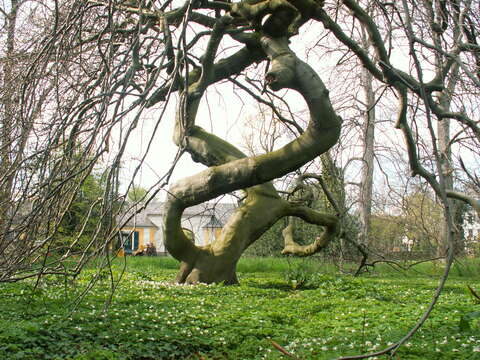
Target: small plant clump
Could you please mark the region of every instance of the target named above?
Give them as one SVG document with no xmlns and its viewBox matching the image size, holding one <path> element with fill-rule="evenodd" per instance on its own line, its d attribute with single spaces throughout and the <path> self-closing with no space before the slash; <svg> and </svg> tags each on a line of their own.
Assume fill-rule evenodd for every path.
<svg viewBox="0 0 480 360">
<path fill-rule="evenodd" d="M 159 359 L 281 359 L 285 356 L 272 344 L 276 344 L 300 359 L 329 359 L 379 350 L 400 339 L 416 321 L 430 301 L 436 283 L 433 278 L 414 273 L 382 276 L 378 273 L 359 278 L 327 272 L 320 273 L 313 262 L 308 264 L 280 259 L 265 259 L 268 271 L 252 271 L 251 262 L 261 263 L 262 259 L 247 259 L 239 264 L 240 286 L 206 285 L 174 285 L 167 281 L 175 271 L 168 260 L 160 258 L 130 258 L 109 306 L 105 309 L 105 301 L 111 297 L 111 279 L 103 277 L 76 308 L 72 306 L 84 289 L 95 269 L 86 270 L 75 283 L 67 283 L 53 278 L 32 290 L 33 282 L 0 284 L 0 359 L 72 359 L 76 360 Z M 478 317 L 473 315 L 479 308 L 466 288 L 480 289 L 479 278 L 453 277 L 449 282 L 436 308 L 421 330 L 397 352 L 399 359 L 480 359 L 480 325 Z M 121 266 L 114 266 L 113 273 L 116 281 L 122 272 Z"/>
</svg>

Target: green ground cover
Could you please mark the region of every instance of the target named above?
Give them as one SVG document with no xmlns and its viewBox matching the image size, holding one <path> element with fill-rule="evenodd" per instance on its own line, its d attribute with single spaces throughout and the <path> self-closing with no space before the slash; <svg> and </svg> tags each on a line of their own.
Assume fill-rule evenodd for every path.
<svg viewBox="0 0 480 360">
<path fill-rule="evenodd" d="M 73 312 L 72 305 L 96 269 L 87 269 L 75 283 L 65 283 L 62 279 L 48 278 L 32 293 L 32 282 L 0 285 L 0 359 L 278 359 L 285 357 L 270 344 L 273 340 L 301 359 L 329 359 L 379 349 L 399 339 L 415 322 L 429 303 L 437 282 L 436 275 L 441 272 L 441 265 L 423 265 L 415 270 L 399 273 L 386 267 L 360 278 L 335 273 L 335 269 L 314 261 L 277 259 L 244 259 L 239 266 L 240 286 L 176 286 L 169 283 L 176 271 L 176 261 L 166 258 L 131 258 L 128 263 L 108 310 L 104 312 L 105 302 L 111 292 L 111 280 L 106 273 Z M 480 325 L 475 313 L 480 307 L 467 290 L 467 285 L 480 291 L 479 262 L 464 262 L 455 266 L 440 301 L 427 323 L 397 354 L 397 359 L 480 359 Z M 113 274 L 117 279 L 122 272 L 121 263 L 114 265 Z"/>
</svg>

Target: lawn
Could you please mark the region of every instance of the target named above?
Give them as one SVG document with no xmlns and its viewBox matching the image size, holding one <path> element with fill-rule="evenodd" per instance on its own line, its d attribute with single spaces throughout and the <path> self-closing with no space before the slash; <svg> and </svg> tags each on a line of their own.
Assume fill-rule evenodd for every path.
<svg viewBox="0 0 480 360">
<path fill-rule="evenodd" d="M 402 337 L 421 315 L 431 299 L 442 266 L 422 265 L 420 269 L 401 273 L 384 268 L 359 278 L 337 274 L 333 268 L 311 260 L 263 259 L 244 259 L 239 265 L 240 286 L 179 286 L 168 283 L 174 276 L 177 265 L 174 260 L 166 258 L 130 258 L 107 310 L 105 304 L 112 294 L 110 276 L 105 272 L 79 304 L 75 305 L 95 271 L 94 267 L 88 269 L 74 282 L 66 282 L 60 278 L 48 278 L 33 292 L 33 281 L 0 285 L 0 359 L 280 359 L 286 357 L 271 344 L 276 342 L 300 359 L 331 359 L 380 349 Z M 439 303 L 424 326 L 397 354 L 396 359 L 480 359 L 480 324 L 475 312 L 480 310 L 480 306 L 467 290 L 467 285 L 480 291 L 479 262 L 456 264 Z M 121 263 L 114 265 L 113 274 L 117 280 L 123 272 Z"/>
</svg>

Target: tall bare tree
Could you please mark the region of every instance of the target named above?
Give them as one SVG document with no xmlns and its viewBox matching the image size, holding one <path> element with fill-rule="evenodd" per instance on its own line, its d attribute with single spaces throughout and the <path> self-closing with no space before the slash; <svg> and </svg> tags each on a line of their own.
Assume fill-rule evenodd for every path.
<svg viewBox="0 0 480 360">
<path fill-rule="evenodd" d="M 363 123 L 363 135 L 362 139 L 363 143 L 362 170 L 362 174 L 360 190 L 360 211 L 362 227 L 361 242 L 363 245 L 368 246 L 369 240 L 369 234 L 371 225 L 372 205 L 374 161 L 375 128 L 376 114 L 375 110 L 376 102 L 375 94 L 373 86 L 373 76 L 367 69 L 362 69 L 362 76 L 361 86 L 364 92 L 364 107 L 365 107 Z M 362 46 L 367 52 L 369 48 L 369 43 L 363 27 Z"/>
<path fill-rule="evenodd" d="M 11 167 L 13 158 L 12 150 L 14 146 L 13 136 L 13 130 L 15 122 L 15 113 L 19 106 L 16 106 L 18 93 L 15 90 L 14 80 L 19 70 L 15 65 L 17 61 L 15 52 L 16 28 L 17 16 L 19 4 L 18 1 L 12 1 L 8 9 L 2 9 L 4 17 L 4 22 L 3 26 L 6 31 L 6 35 L 2 59 L 2 71 L 1 78 L 2 88 L 1 92 L 0 145 L 0 159 L 2 178 L 0 186 L 0 203 L 4 209 L 8 209 L 10 204 L 13 181 L 13 175 Z M 3 227 L 7 218 L 0 214 L 0 227 Z"/>
</svg>

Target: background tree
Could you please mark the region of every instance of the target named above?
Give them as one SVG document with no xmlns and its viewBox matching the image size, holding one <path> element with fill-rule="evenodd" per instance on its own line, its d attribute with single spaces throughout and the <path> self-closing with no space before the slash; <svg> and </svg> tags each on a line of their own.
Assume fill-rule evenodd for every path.
<svg viewBox="0 0 480 360">
<path fill-rule="evenodd" d="M 400 215 L 396 216 L 388 214 L 376 214 L 372 216 L 371 223 L 371 248 L 378 254 L 388 255 L 392 256 L 392 252 L 405 250 L 405 246 L 403 242 L 405 238 L 405 218 Z"/>
<path fill-rule="evenodd" d="M 142 202 L 147 200 L 148 190 L 142 187 L 137 185 L 133 185 L 128 192 L 127 195 L 128 200 L 132 203 Z"/>
<path fill-rule="evenodd" d="M 360 242 L 365 246 L 369 245 L 372 209 L 373 182 L 374 166 L 375 123 L 376 121 L 376 113 L 375 109 L 377 100 L 375 94 L 373 86 L 374 80 L 373 76 L 367 69 L 363 68 L 361 72 L 361 84 L 364 94 L 364 110 L 362 132 L 363 149 L 362 160 L 362 173 L 360 191 L 359 197 L 360 201 L 361 229 L 362 230 Z M 369 51 L 370 45 L 365 27 L 362 27 L 362 45 L 365 51 Z"/>
<path fill-rule="evenodd" d="M 66 250 L 70 250 L 78 254 L 84 252 L 85 249 L 89 247 L 91 251 L 95 250 L 95 246 L 88 246 L 96 231 L 102 218 L 100 211 L 99 200 L 104 196 L 105 187 L 100 174 L 91 173 L 85 178 L 78 191 L 75 195 L 70 206 L 63 216 L 56 234 L 56 240 L 55 245 L 51 247 L 51 250 L 63 256 Z"/>
<path fill-rule="evenodd" d="M 424 251 L 430 256 L 434 256 L 437 252 L 437 248 L 442 245 L 440 233 L 438 227 L 444 220 L 442 206 L 436 202 L 431 193 L 419 189 L 408 195 L 404 200 L 403 215 L 405 219 L 405 235 L 408 240 L 412 241 L 411 248 L 417 251 Z"/>
</svg>

